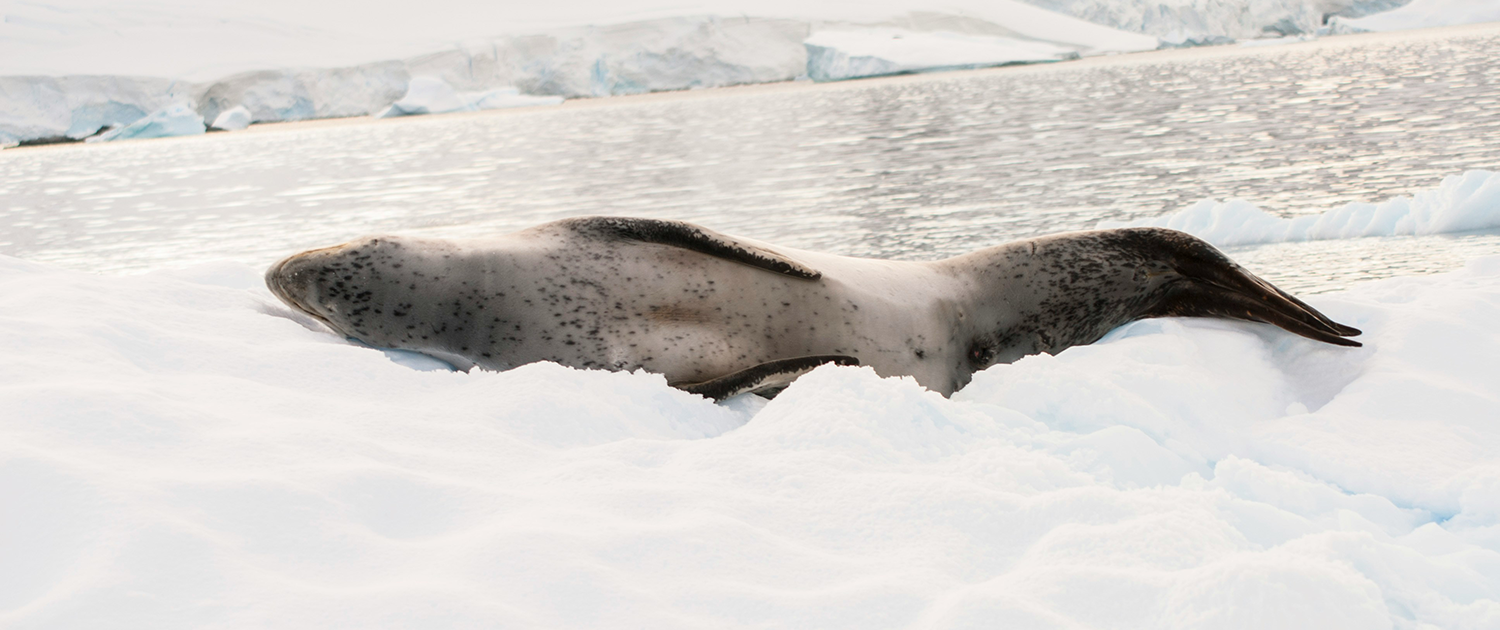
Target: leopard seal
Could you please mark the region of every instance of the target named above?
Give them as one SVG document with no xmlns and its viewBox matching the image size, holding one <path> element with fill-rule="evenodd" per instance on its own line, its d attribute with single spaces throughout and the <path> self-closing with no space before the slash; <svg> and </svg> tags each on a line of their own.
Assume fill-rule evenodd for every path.
<svg viewBox="0 0 1500 630">
<path fill-rule="evenodd" d="M 613 217 L 584 217 L 558 221 L 487 239 L 445 240 L 398 236 L 371 236 L 286 257 L 267 269 L 266 284 L 285 303 L 322 321 L 337 333 L 372 346 L 419 351 L 463 368 L 503 369 L 548 360 L 577 368 L 661 372 L 673 386 L 719 399 L 743 392 L 778 388 L 821 363 L 864 364 L 884 376 L 907 376 L 946 396 L 966 385 L 975 372 L 991 365 L 1094 342 L 1116 326 L 1141 318 L 1169 316 L 1218 317 L 1273 324 L 1293 333 L 1330 344 L 1359 346 L 1347 337 L 1359 334 L 1250 273 L 1203 240 L 1164 228 L 1133 228 L 1065 233 L 1017 241 L 942 260 L 921 262 L 853 258 L 770 245 L 682 222 Z"/>
</svg>

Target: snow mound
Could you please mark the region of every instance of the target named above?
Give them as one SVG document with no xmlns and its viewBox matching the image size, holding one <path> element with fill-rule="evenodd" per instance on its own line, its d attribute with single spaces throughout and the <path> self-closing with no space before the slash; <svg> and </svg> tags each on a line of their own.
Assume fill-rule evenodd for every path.
<svg viewBox="0 0 1500 630">
<path fill-rule="evenodd" d="M 252 116 L 248 109 L 241 105 L 222 112 L 215 117 L 211 126 L 214 128 L 229 131 L 235 131 L 242 130 L 248 127 L 252 121 Z"/>
<path fill-rule="evenodd" d="M 134 139 L 146 139 L 179 136 L 198 135 L 205 133 L 204 118 L 195 111 L 186 103 L 176 103 L 152 113 L 128 125 L 112 129 L 104 133 L 88 138 L 88 142 L 103 142 Z"/>
<path fill-rule="evenodd" d="M 1017 63 L 1052 61 L 1079 56 L 1075 50 L 1054 44 L 1012 38 L 973 36 L 945 32 L 919 33 L 898 29 L 854 31 L 822 31 L 815 33 L 804 42 L 808 53 L 807 75 L 818 82 L 916 72 L 976 68 Z"/>
<path fill-rule="evenodd" d="M 376 116 L 381 118 L 442 113 L 467 112 L 501 108 L 559 104 L 564 101 L 561 97 L 551 96 L 538 97 L 521 95 L 517 89 L 510 87 L 478 92 L 459 93 L 441 79 L 430 77 L 413 77 L 409 85 L 407 94 Z"/>
<path fill-rule="evenodd" d="M 1458 25 L 1500 21 L 1500 4 L 1490 0 L 1413 0 L 1408 4 L 1390 11 L 1361 17 L 1334 17 L 1330 25 L 1338 32 L 1355 32 L 1386 31 Z"/>
<path fill-rule="evenodd" d="M 1493 229 L 1500 229 L 1500 173 L 1476 170 L 1444 178 L 1437 188 L 1419 192 L 1412 197 L 1396 197 L 1380 204 L 1354 203 L 1322 213 L 1285 218 L 1267 213 L 1248 201 L 1236 199 L 1225 202 L 1204 200 L 1174 214 L 1125 222 L 1105 221 L 1098 224 L 1099 228 L 1153 226 L 1170 228 L 1190 233 L 1220 246 L 1381 236 L 1424 235 Z"/>
<path fill-rule="evenodd" d="M 347 343 L 278 303 L 260 284 L 260 270 L 228 262 L 134 277 L 90 276 L 0 256 L 0 559 L 0 614 L 11 627 L 325 627 L 329 618 L 357 627 L 1008 627 L 1479 628 L 1500 625 L 1500 329 L 1500 258 L 1480 259 L 1452 275 L 1384 280 L 1310 300 L 1330 316 L 1365 330 L 1359 350 L 1322 345 L 1261 324 L 1164 318 L 1127 325 L 1096 344 L 987 369 L 951 399 L 864 368 L 820 367 L 770 402 L 748 395 L 721 405 L 667 387 L 657 374 L 581 371 L 540 363 L 501 373 L 412 370 L 378 351 Z"/>
</svg>

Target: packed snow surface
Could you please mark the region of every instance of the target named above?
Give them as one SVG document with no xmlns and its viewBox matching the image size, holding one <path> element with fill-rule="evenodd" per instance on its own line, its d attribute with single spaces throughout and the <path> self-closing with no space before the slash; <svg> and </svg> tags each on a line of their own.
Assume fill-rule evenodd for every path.
<svg viewBox="0 0 1500 630">
<path fill-rule="evenodd" d="M 1237 199 L 1226 201 L 1205 200 L 1170 215 L 1125 222 L 1103 221 L 1100 228 L 1146 226 L 1166 227 L 1190 233 L 1220 246 L 1384 236 L 1412 236 L 1494 229 L 1500 229 L 1500 173 L 1476 170 L 1459 175 L 1445 177 L 1437 188 L 1419 192 L 1412 197 L 1398 197 L 1379 204 L 1354 203 L 1329 211 L 1285 218 L 1267 213 L 1248 201 Z"/>
<path fill-rule="evenodd" d="M 1319 344 L 1264 325 L 1204 319 L 1151 319 L 1123 327 L 1097 343 L 986 370 L 950 399 L 864 368 L 820 367 L 770 402 L 747 395 L 721 405 L 669 388 L 658 374 L 582 371 L 538 363 L 506 372 L 453 372 L 411 353 L 388 353 L 348 343 L 276 301 L 261 284 L 261 270 L 230 262 L 128 277 L 93 276 L 0 256 L 0 552 L 0 625 L 10 628 L 328 627 L 921 627 L 1490 628 L 1500 624 L 1500 259 L 1482 258 L 1449 275 L 1382 280 L 1309 300 L 1334 319 L 1364 329 L 1358 350 Z M 1444 183 L 1431 203 L 1474 204 L 1493 176 L 1471 174 Z"/>
</svg>

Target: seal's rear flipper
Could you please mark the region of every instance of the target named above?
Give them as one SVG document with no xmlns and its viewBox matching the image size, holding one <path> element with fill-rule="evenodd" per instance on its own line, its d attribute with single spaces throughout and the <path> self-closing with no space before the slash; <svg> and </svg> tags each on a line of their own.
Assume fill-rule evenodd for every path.
<svg viewBox="0 0 1500 630">
<path fill-rule="evenodd" d="M 769 271 L 802 279 L 815 280 L 821 277 L 820 272 L 778 253 L 705 228 L 682 222 L 622 217 L 585 217 L 559 222 L 577 232 L 677 247 L 748 265 Z"/>
<path fill-rule="evenodd" d="M 800 376 L 821 365 L 829 363 L 848 366 L 858 365 L 859 361 L 853 357 L 838 355 L 815 355 L 767 362 L 721 377 L 697 383 L 673 383 L 673 387 L 719 401 L 744 393 L 783 388 Z"/>
<path fill-rule="evenodd" d="M 1305 337 L 1335 345 L 1358 347 L 1363 344 L 1344 337 L 1360 335 L 1359 329 L 1337 323 L 1310 306 L 1242 268 L 1209 244 L 1186 234 L 1158 229 L 1159 234 L 1151 234 L 1173 249 L 1169 264 L 1182 277 L 1148 316 L 1201 316 L 1230 318 L 1271 324 Z"/>
</svg>

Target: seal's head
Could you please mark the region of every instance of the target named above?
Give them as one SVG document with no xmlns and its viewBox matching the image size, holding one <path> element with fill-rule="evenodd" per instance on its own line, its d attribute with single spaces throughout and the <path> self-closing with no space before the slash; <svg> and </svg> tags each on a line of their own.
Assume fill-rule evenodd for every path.
<svg viewBox="0 0 1500 630">
<path fill-rule="evenodd" d="M 378 284 L 381 276 L 380 252 L 400 245 L 391 237 L 376 236 L 363 238 L 339 245 L 302 252 L 280 260 L 268 269 L 265 280 L 270 291 L 287 304 L 318 319 L 345 336 L 360 338 L 359 329 L 363 314 L 371 308 L 373 287 Z"/>
<path fill-rule="evenodd" d="M 325 323 L 332 331 L 365 345 L 381 348 L 414 350 L 441 359 L 457 369 L 467 369 L 476 364 L 469 354 L 482 328 L 443 319 L 443 314 L 468 316 L 478 311 L 477 284 L 464 287 L 472 294 L 455 298 L 451 291 L 454 285 L 464 286 L 462 257 L 456 245 L 411 237 L 383 235 L 365 237 L 335 246 L 301 252 L 278 261 L 268 269 L 265 279 L 268 288 L 283 302 Z M 459 280 L 450 283 L 443 280 L 452 273 L 459 273 Z M 487 366 L 503 365 L 498 360 L 486 362 Z M 478 354 L 487 359 L 491 356 L 479 350 Z"/>
<path fill-rule="evenodd" d="M 303 252 L 284 258 L 271 265 L 265 275 L 265 281 L 269 290 L 283 302 L 326 323 L 331 323 L 325 314 L 338 306 L 326 298 L 325 284 L 326 274 L 319 272 L 326 268 L 317 263 L 328 256 L 327 252 L 340 248 L 336 246 Z"/>
</svg>

